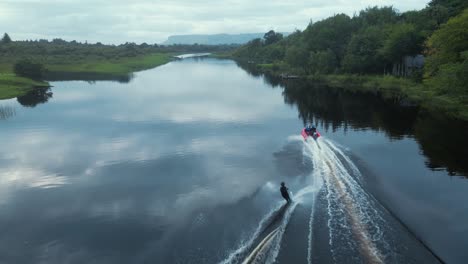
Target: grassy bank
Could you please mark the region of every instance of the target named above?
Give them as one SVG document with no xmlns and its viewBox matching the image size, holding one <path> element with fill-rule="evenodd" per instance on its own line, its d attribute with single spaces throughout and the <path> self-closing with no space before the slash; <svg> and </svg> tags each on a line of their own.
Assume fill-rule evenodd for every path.
<svg viewBox="0 0 468 264">
<path fill-rule="evenodd" d="M 131 57 L 125 57 L 117 59 L 105 60 L 71 60 L 70 58 L 62 60 L 58 63 L 51 64 L 45 63 L 46 75 L 63 74 L 82 76 L 88 74 L 98 76 L 102 79 L 113 79 L 117 77 L 124 77 L 133 72 L 152 68 L 169 62 L 172 58 L 171 54 L 163 53 L 155 53 Z M 0 63 L 0 99 L 5 99 L 12 98 L 23 95 L 36 86 L 48 86 L 48 82 L 42 82 L 36 81 L 26 78 L 16 76 L 13 72 L 13 63 L 4 63 Z"/>
<path fill-rule="evenodd" d="M 13 74 L 9 73 L 7 74 L 0 74 L 0 99 L 7 99 L 17 97 L 25 94 L 35 87 L 47 87 L 50 85 L 46 82 L 40 81 L 36 81 L 26 78 L 17 76 Z"/>
<path fill-rule="evenodd" d="M 105 60 L 74 61 L 68 61 L 58 64 L 45 64 L 45 68 L 50 72 L 86 73 L 94 73 L 114 75 L 114 76 L 125 75 L 133 72 L 152 68 L 166 63 L 170 61 L 172 56 L 169 54 L 155 53 L 157 54 L 151 54 L 132 57 L 126 57 L 117 59 Z"/>
<path fill-rule="evenodd" d="M 169 62 L 172 58 L 172 54 L 166 53 L 153 53 L 131 57 L 123 57 L 116 59 L 89 58 L 79 59 L 75 58 L 72 56 L 57 56 L 52 59 L 44 59 L 40 57 L 33 58 L 33 61 L 43 64 L 47 72 L 52 73 L 86 73 L 107 74 L 117 76 L 122 76 L 134 72 L 153 68 Z M 0 73 L 12 73 L 15 60 L 0 62 Z"/>
</svg>

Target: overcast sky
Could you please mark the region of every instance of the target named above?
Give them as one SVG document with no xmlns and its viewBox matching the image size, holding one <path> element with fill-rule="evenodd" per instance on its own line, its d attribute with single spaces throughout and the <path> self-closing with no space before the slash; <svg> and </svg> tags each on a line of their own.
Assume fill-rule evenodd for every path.
<svg viewBox="0 0 468 264">
<path fill-rule="evenodd" d="M 265 32 L 271 29 L 283 32 L 290 32 L 296 29 L 304 29 L 310 20 L 316 21 L 338 13 L 345 13 L 349 15 L 369 6 L 378 5 L 392 5 L 400 11 L 415 10 L 423 9 L 429 0 L 300 0 L 207 0 L 84 0 L 0 0 L 0 31 L 8 32 L 14 40 L 46 38 L 47 39 L 58 38 L 81 41 L 111 43 L 137 42 L 158 43 L 163 42 L 169 35 L 192 34 L 236 33 L 248 33 Z"/>
</svg>

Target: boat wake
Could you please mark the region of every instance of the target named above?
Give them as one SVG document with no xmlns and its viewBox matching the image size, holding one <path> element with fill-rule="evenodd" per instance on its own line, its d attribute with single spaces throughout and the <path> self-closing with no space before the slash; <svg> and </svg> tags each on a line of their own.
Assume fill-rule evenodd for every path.
<svg viewBox="0 0 468 264">
<path fill-rule="evenodd" d="M 233 263 L 274 263 L 281 248 L 281 243 L 291 217 L 298 204 L 306 203 L 311 205 L 307 246 L 307 263 L 312 263 L 313 256 L 314 224 L 315 207 L 319 199 L 318 195 L 323 196 L 327 214 L 329 235 L 329 245 L 333 261 L 337 263 L 385 263 L 385 257 L 381 251 L 390 252 L 390 248 L 384 236 L 384 230 L 388 233 L 389 228 L 374 199 L 365 192 L 360 183 L 362 179 L 360 171 L 342 149 L 331 141 L 325 138 L 321 138 L 317 141 L 311 141 L 304 142 L 303 151 L 304 162 L 311 162 L 313 167 L 312 172 L 307 176 L 308 185 L 294 195 L 293 202 L 288 205 L 279 204 L 263 218 L 250 238 L 240 244 L 236 250 L 232 251 L 226 259 L 220 262 L 224 264 Z M 291 136 L 289 141 L 304 140 L 299 136 Z"/>
<path fill-rule="evenodd" d="M 324 192 L 326 196 L 327 211 L 328 215 L 329 244 L 334 262 L 339 263 L 361 262 L 370 263 L 383 263 L 385 258 L 378 248 L 390 248 L 383 236 L 383 228 L 387 226 L 380 210 L 374 200 L 364 190 L 359 182 L 362 178 L 359 170 L 347 155 L 336 145 L 331 141 L 323 138 L 318 145 L 309 143 L 304 145 L 308 151 L 309 155 L 318 155 L 317 163 L 315 168 L 320 168 L 324 182 Z M 307 261 L 311 264 L 311 256 Z M 309 255 L 313 253 L 309 248 Z M 354 258 L 353 261 L 349 258 Z"/>
</svg>

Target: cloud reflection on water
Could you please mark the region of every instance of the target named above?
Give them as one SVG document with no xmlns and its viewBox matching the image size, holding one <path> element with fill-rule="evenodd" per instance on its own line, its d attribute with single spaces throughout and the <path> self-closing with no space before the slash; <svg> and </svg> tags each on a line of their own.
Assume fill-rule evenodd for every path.
<svg viewBox="0 0 468 264">
<path fill-rule="evenodd" d="M 234 74 L 226 76 L 216 63 L 194 65 L 194 62 L 177 62 L 152 70 L 139 73 L 130 84 L 99 82 L 93 85 L 83 82 L 54 82 L 54 99 L 34 109 L 20 109 L 12 124 L 1 131 L 0 178 L 3 182 L 0 193 L 4 218 L 0 220 L 0 224 L 14 223 L 0 240 L 0 247 L 11 252 L 9 260 L 28 260 L 40 258 L 50 263 L 98 261 L 102 263 L 116 263 L 117 251 L 129 250 L 126 261 L 134 261 L 153 251 L 146 247 L 158 247 L 157 252 L 165 256 L 171 253 L 163 250 L 178 239 L 179 229 L 207 209 L 232 204 L 250 196 L 267 181 L 281 176 L 274 169 L 272 154 L 280 144 L 269 138 L 285 132 L 278 129 L 284 124 L 265 124 L 269 119 L 288 118 L 295 115 L 292 109 L 285 109 L 280 93 L 266 89 L 261 79 L 244 78 L 248 75 L 237 69 L 236 64 L 221 62 Z M 20 257 L 21 242 L 30 241 L 30 250 Z M 124 244 L 115 240 L 128 239 Z M 206 84 L 205 79 L 212 79 L 211 83 Z M 85 97 L 76 92 L 81 90 Z"/>
</svg>

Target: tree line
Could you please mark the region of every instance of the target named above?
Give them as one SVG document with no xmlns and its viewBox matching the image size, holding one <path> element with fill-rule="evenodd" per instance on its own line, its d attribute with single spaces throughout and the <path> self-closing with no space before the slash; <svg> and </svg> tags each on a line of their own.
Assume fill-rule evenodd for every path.
<svg viewBox="0 0 468 264">
<path fill-rule="evenodd" d="M 94 43 L 84 43 L 76 41 L 68 41 L 58 38 L 56 38 L 50 41 L 46 39 L 32 40 L 23 40 L 13 41 L 6 32 L 0 42 L 0 57 L 5 61 L 17 58 L 34 57 L 52 60 L 58 56 L 65 56 L 77 59 L 89 58 L 98 59 L 117 59 L 121 57 L 132 57 L 152 53 L 168 53 L 191 52 L 215 52 L 231 50 L 239 46 L 234 44 L 224 45 L 201 45 L 197 44 L 189 45 L 182 44 L 164 45 L 142 43 L 138 44 L 132 42 L 128 42 L 117 45 L 107 45 L 100 42 Z"/>
<path fill-rule="evenodd" d="M 432 0 L 424 10 L 399 13 L 394 7 L 370 7 L 351 17 L 345 14 L 338 14 L 315 23 L 311 22 L 305 30 L 295 32 L 286 38 L 278 37 L 270 37 L 276 35 L 273 31 L 268 32 L 263 39 L 255 39 L 236 51 L 234 55 L 240 58 L 247 58 L 263 63 L 285 63 L 289 66 L 299 69 L 308 74 L 319 73 L 348 73 L 369 74 L 389 72 L 393 64 L 398 63 L 404 56 L 412 56 L 423 53 L 426 49 L 426 42 L 433 32 L 438 29 L 452 17 L 461 14 L 468 5 L 468 1 L 458 0 Z"/>
<path fill-rule="evenodd" d="M 155 53 L 216 52 L 232 50 L 239 45 L 200 45 L 196 44 L 192 45 L 162 45 L 142 43 L 143 44 L 137 44 L 130 42 L 118 45 L 106 45 L 99 42 L 91 44 L 87 42 L 83 43 L 75 41 L 67 41 L 57 38 L 50 41 L 45 39 L 34 40 L 14 41 L 6 32 L 0 42 L 0 64 L 13 65 L 12 68 L 17 75 L 39 80 L 43 76 L 45 69 L 44 65 L 58 65 L 76 63 L 89 63 L 103 61 L 114 61 L 127 58 L 142 56 Z"/>
<path fill-rule="evenodd" d="M 305 30 L 295 32 L 284 39 L 273 32 L 268 32 L 263 39 L 255 39 L 235 51 L 235 57 L 259 64 L 272 64 L 276 69 L 292 71 L 304 74 L 386 74 L 402 75 L 400 68 L 405 63 L 405 58 L 419 56 L 426 60 L 424 69 L 415 69 L 410 76 L 419 81 L 424 78 L 425 82 L 439 93 L 451 92 L 463 96 L 468 93 L 468 0 L 431 0 L 423 10 L 399 13 L 394 7 L 369 7 L 351 17 L 345 14 L 338 14 L 320 21 L 310 23 Z"/>
</svg>

